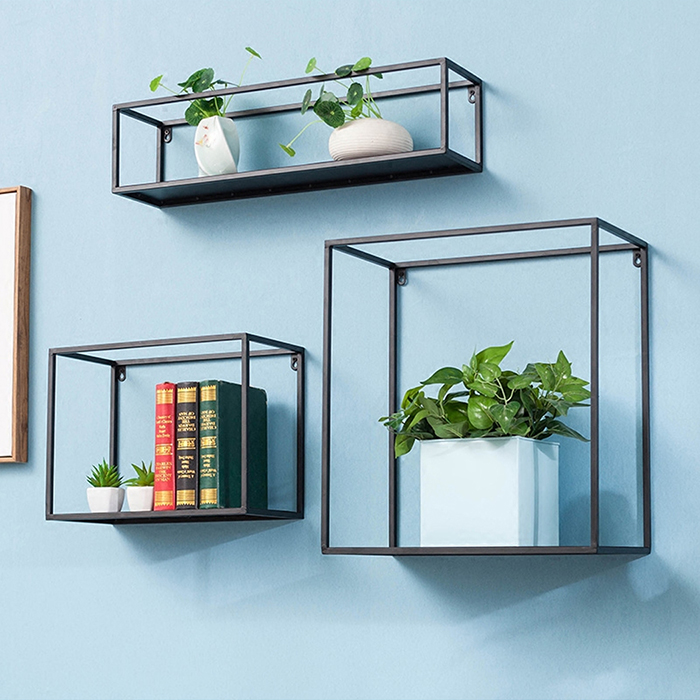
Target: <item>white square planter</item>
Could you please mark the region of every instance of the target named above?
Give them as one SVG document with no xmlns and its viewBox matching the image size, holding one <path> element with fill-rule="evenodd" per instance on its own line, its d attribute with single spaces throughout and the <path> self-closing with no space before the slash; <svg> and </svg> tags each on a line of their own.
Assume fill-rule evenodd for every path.
<svg viewBox="0 0 700 700">
<path fill-rule="evenodd" d="M 517 437 L 498 438 L 428 440 L 420 442 L 420 546 L 557 546 L 559 541 L 558 444 Z"/>
</svg>

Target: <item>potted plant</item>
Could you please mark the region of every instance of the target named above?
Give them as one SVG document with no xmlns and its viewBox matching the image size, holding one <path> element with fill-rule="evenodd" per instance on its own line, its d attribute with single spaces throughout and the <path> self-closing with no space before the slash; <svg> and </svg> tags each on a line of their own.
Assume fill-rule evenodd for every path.
<svg viewBox="0 0 700 700">
<path fill-rule="evenodd" d="M 129 479 L 124 482 L 127 487 L 126 492 L 128 505 L 130 511 L 149 511 L 153 509 L 154 497 L 154 486 L 155 474 L 152 467 L 152 461 L 147 467 L 142 460 L 141 466 L 132 463 L 136 476 Z"/>
<path fill-rule="evenodd" d="M 209 176 L 236 173 L 240 154 L 240 143 L 235 123 L 226 114 L 233 95 L 225 97 L 215 96 L 209 99 L 201 97 L 192 100 L 185 112 L 185 118 L 188 124 L 197 127 L 194 140 L 194 148 L 200 176 Z M 162 84 L 163 74 L 151 80 L 150 88 L 153 93 L 160 87 L 176 95 L 198 94 L 231 86 L 240 86 L 250 63 L 254 58 L 262 58 L 252 47 L 245 47 L 249 55 L 238 84 L 215 78 L 214 69 L 204 68 L 196 71 L 183 82 L 177 84 L 181 88 L 178 92 Z"/>
<path fill-rule="evenodd" d="M 409 453 L 417 440 L 420 444 L 421 514 L 421 546 L 508 546 L 559 545 L 558 483 L 558 444 L 544 441 L 554 435 L 587 441 L 583 436 L 560 420 L 573 407 L 582 406 L 590 396 L 586 380 L 573 376 L 570 363 L 562 351 L 554 363 L 531 363 L 520 373 L 502 369 L 500 365 L 512 347 L 512 342 L 507 345 L 487 348 L 473 355 L 469 363 L 461 367 L 443 367 L 418 386 L 409 389 L 403 398 L 400 411 L 380 420 L 395 436 L 395 454 L 399 456 Z M 427 396 L 425 389 L 429 386 L 439 386 L 436 397 Z"/>
<path fill-rule="evenodd" d="M 87 476 L 87 480 L 90 485 L 87 489 L 87 498 L 90 511 L 95 513 L 102 512 L 120 512 L 124 499 L 124 491 L 121 487 L 123 480 L 116 465 L 109 465 L 104 459 L 99 465 L 93 465 L 92 473 Z"/>
<path fill-rule="evenodd" d="M 329 151 L 332 158 L 337 160 L 395 154 L 413 151 L 413 142 L 410 134 L 403 126 L 383 118 L 379 107 L 372 96 L 370 86 L 370 76 L 367 72 L 372 62 L 371 58 L 363 57 L 354 63 L 341 66 L 334 71 L 335 80 L 347 94 L 341 100 L 322 83 L 319 95 L 312 108 L 318 119 L 308 124 L 287 144 L 278 144 L 291 158 L 297 153 L 291 146 L 308 127 L 315 123 L 323 122 L 333 128 L 329 141 Z M 305 115 L 311 105 L 312 92 L 309 88 L 302 101 L 301 113 Z M 311 58 L 305 72 L 309 74 L 316 70 L 325 75 L 317 66 L 316 59 Z M 382 79 L 382 73 L 373 73 L 373 78 Z M 365 76 L 365 86 L 358 79 Z M 350 83 L 343 82 L 343 78 L 350 78 Z"/>
</svg>

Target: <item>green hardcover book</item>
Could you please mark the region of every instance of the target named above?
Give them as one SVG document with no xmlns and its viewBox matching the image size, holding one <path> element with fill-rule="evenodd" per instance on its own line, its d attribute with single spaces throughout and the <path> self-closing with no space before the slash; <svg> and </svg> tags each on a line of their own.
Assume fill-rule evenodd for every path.
<svg viewBox="0 0 700 700">
<path fill-rule="evenodd" d="M 241 385 L 218 380 L 200 382 L 200 434 L 199 508 L 241 508 Z M 250 386 L 248 397 L 248 507 L 267 509 L 267 398 L 264 390 Z"/>
</svg>

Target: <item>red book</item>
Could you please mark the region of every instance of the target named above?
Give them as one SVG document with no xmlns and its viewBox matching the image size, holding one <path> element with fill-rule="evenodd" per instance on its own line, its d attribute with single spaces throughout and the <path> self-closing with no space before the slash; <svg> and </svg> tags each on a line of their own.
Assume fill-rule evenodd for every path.
<svg viewBox="0 0 700 700">
<path fill-rule="evenodd" d="M 176 385 L 169 382 L 156 385 L 156 410 L 154 510 L 175 510 L 175 407 Z"/>
</svg>

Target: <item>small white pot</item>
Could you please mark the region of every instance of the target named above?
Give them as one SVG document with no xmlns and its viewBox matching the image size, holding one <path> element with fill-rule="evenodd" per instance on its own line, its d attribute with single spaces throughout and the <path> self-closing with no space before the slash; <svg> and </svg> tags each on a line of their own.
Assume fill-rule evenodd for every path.
<svg viewBox="0 0 700 700">
<path fill-rule="evenodd" d="M 334 129 L 329 139 L 329 151 L 332 158 L 338 160 L 396 154 L 413 151 L 412 137 L 404 127 L 396 123 L 384 119 L 370 118 L 359 118 Z"/>
<path fill-rule="evenodd" d="M 517 437 L 475 439 L 427 440 L 420 442 L 420 542 L 423 546 L 557 546 L 559 542 L 558 444 Z"/>
<path fill-rule="evenodd" d="M 196 129 L 194 143 L 194 148 L 200 176 L 209 176 L 236 173 L 240 154 L 240 143 L 237 129 L 233 121 L 229 118 L 215 116 L 202 119 Z"/>
<path fill-rule="evenodd" d="M 126 490 L 127 499 L 129 510 L 133 512 L 138 511 L 149 511 L 153 510 L 154 496 L 154 486 L 128 486 Z"/>
<path fill-rule="evenodd" d="M 87 498 L 90 511 L 94 513 L 107 512 L 117 512 L 121 511 L 124 499 L 124 489 L 115 487 L 87 487 Z"/>
</svg>

